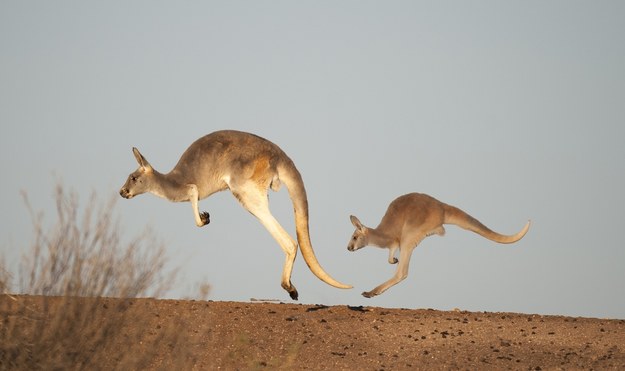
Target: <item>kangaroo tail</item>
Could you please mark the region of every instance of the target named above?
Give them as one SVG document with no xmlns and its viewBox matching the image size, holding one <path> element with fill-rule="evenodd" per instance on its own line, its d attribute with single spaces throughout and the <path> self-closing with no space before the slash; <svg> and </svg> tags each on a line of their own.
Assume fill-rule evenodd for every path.
<svg viewBox="0 0 625 371">
<path fill-rule="evenodd" d="M 465 212 L 453 206 L 445 205 L 445 214 L 444 223 L 456 225 L 462 228 L 476 233 L 490 240 L 500 243 L 507 244 L 516 242 L 522 238 L 523 238 L 529 229 L 531 221 L 528 221 L 521 231 L 513 235 L 503 235 L 493 231 Z"/>
<path fill-rule="evenodd" d="M 309 231 L 309 220 L 307 195 L 301 175 L 293 163 L 291 162 L 278 168 L 279 177 L 287 188 L 294 207 L 295 221 L 297 238 L 301 253 L 307 265 L 314 275 L 326 283 L 337 288 L 347 289 L 352 288 L 352 286 L 341 283 L 332 278 L 321 266 L 316 257 L 311 243 Z"/>
</svg>

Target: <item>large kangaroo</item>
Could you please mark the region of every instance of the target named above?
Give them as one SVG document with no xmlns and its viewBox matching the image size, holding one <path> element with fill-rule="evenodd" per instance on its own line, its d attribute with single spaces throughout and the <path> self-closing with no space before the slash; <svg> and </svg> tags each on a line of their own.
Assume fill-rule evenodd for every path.
<svg viewBox="0 0 625 371">
<path fill-rule="evenodd" d="M 513 243 L 521 239 L 526 233 L 531 225 L 529 221 L 519 233 L 510 236 L 502 235 L 491 230 L 477 220 L 458 208 L 445 204 L 426 194 L 412 193 L 398 197 L 391 202 L 378 227 L 374 229 L 366 227 L 354 216 L 350 216 L 350 220 L 356 228 L 348 244 L 348 251 L 355 251 L 368 245 L 389 249 L 388 263 L 393 264 L 399 263 L 396 272 L 392 278 L 362 295 L 368 298 L 381 294 L 389 288 L 407 278 L 410 258 L 414 249 L 425 237 L 436 234 L 443 236 L 445 232 L 443 224 L 453 224 L 465 229 L 475 232 L 486 238 L 499 243 Z M 394 256 L 397 249 L 400 250 L 399 260 Z"/>
<path fill-rule="evenodd" d="M 133 148 L 134 155 L 140 167 L 130 175 L 120 191 L 121 196 L 128 199 L 140 194 L 148 192 L 173 202 L 190 201 L 196 225 L 200 227 L 209 223 L 209 213 L 198 211 L 198 201 L 220 191 L 229 189 L 242 205 L 246 209 L 260 221 L 278 243 L 286 255 L 281 280 L 281 284 L 293 300 L 298 300 L 298 292 L 290 280 L 298 244 L 307 265 L 317 277 L 328 284 L 338 288 L 352 288 L 335 280 L 323 270 L 315 256 L 310 240 L 307 196 L 301 175 L 290 158 L 275 144 L 261 137 L 248 133 L 229 130 L 215 132 L 200 138 L 190 145 L 182 155 L 175 167 L 167 174 L 160 173 L 153 168 L 137 149 Z M 268 202 L 268 187 L 277 192 L 282 182 L 286 185 L 294 207 L 297 243 L 291 237 L 271 214 Z"/>
</svg>

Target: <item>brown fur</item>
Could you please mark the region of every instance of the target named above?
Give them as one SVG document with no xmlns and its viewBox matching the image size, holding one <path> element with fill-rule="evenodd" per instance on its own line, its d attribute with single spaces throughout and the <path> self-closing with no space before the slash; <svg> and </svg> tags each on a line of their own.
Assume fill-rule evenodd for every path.
<svg viewBox="0 0 625 371">
<path fill-rule="evenodd" d="M 374 229 L 366 227 L 354 216 L 349 217 L 356 228 L 348 244 L 348 250 L 353 251 L 369 245 L 390 249 L 388 260 L 391 264 L 399 263 L 396 273 L 392 278 L 368 292 L 363 292 L 363 296 L 370 297 L 380 294 L 407 277 L 410 257 L 415 247 L 426 237 L 437 234 L 442 236 L 446 232 L 442 224 L 453 224 L 465 229 L 475 232 L 486 238 L 499 243 L 512 243 L 521 239 L 527 232 L 530 225 L 529 221 L 521 231 L 514 235 L 509 236 L 500 234 L 491 230 L 476 219 L 456 207 L 445 204 L 426 194 L 412 193 L 398 197 L 391 202 L 379 225 Z M 394 256 L 397 249 L 401 250 L 399 260 Z"/>
<path fill-rule="evenodd" d="M 191 202 L 196 225 L 200 227 L 209 223 L 208 213 L 198 211 L 198 201 L 220 191 L 229 189 L 245 209 L 257 217 L 282 248 L 286 255 L 281 284 L 293 299 L 298 299 L 298 293 L 290 280 L 298 245 L 307 264 L 313 273 L 324 282 L 339 288 L 352 288 L 335 280 L 323 270 L 316 258 L 310 240 L 308 224 L 308 206 L 306 193 L 301 175 L 290 158 L 274 143 L 253 134 L 230 130 L 215 132 L 200 138 L 189 146 L 173 169 L 167 174 L 157 173 L 135 147 L 133 152 L 140 167 L 130 175 L 120 191 L 121 196 L 128 199 L 140 194 L 148 192 L 175 202 Z M 279 190 L 281 183 L 285 183 L 294 206 L 298 244 L 297 244 L 270 213 L 268 201 L 268 189 Z"/>
</svg>

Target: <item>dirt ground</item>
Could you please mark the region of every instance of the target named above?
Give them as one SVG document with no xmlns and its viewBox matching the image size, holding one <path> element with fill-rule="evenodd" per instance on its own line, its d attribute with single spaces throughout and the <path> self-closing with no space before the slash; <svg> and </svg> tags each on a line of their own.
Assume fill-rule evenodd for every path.
<svg viewBox="0 0 625 371">
<path fill-rule="evenodd" d="M 162 330 L 173 328 L 183 341 L 187 368 L 199 370 L 299 369 L 320 370 L 426 370 L 449 369 L 485 370 L 522 369 L 528 370 L 625 369 L 625 320 L 615 320 L 533 315 L 508 313 L 391 309 L 368 307 L 305 305 L 258 302 L 231 302 L 132 299 L 125 300 L 124 311 L 129 311 L 143 319 L 125 325 L 118 330 L 127 339 L 138 333 L 139 339 L 131 346 L 121 342 L 109 349 L 111 353 L 142 352 L 152 355 L 146 369 L 180 369 L 173 360 L 172 351 L 179 352 L 172 343 L 154 341 Z M 5 328 L 11 319 L 20 319 L 19 311 L 37 312 L 44 304 L 41 297 L 20 296 L 16 297 L 0 296 Z M 116 304 L 122 299 L 99 299 L 98 308 L 103 309 L 91 319 L 95 323 L 119 310 Z M 115 369 L 115 357 L 104 368 Z M 27 307 L 15 305 L 15 300 L 28 303 Z M 45 315 L 53 318 L 54 308 Z M 47 309 L 56 307 L 48 302 Z"/>
</svg>

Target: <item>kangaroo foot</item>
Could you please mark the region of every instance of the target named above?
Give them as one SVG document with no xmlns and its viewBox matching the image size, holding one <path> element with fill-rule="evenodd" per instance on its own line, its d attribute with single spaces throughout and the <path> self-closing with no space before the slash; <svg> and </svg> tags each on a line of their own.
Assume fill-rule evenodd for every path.
<svg viewBox="0 0 625 371">
<path fill-rule="evenodd" d="M 377 294 L 372 291 L 368 291 L 370 292 L 362 292 L 362 296 L 363 296 L 367 298 L 371 298 L 377 295 Z"/>
<path fill-rule="evenodd" d="M 291 284 L 290 285 L 290 282 L 288 286 L 283 284 L 282 286 L 289 294 L 292 300 L 298 300 L 298 292 L 295 287 Z"/>
<path fill-rule="evenodd" d="M 293 291 L 289 291 L 289 294 L 292 300 L 298 300 L 298 294 L 297 290 L 293 289 Z"/>
</svg>

